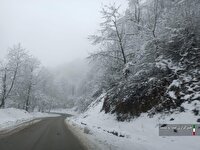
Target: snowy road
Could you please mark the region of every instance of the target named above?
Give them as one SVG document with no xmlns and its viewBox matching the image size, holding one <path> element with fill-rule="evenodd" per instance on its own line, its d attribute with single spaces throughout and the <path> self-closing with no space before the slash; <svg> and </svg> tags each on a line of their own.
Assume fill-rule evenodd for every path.
<svg viewBox="0 0 200 150">
<path fill-rule="evenodd" d="M 39 122 L 22 130 L 21 131 L 8 136 L 0 137 L 0 150 L 84 150 L 84 148 L 74 135 L 72 134 L 66 126 L 64 122 L 65 117 L 55 117 L 53 118 L 46 118 Z"/>
</svg>

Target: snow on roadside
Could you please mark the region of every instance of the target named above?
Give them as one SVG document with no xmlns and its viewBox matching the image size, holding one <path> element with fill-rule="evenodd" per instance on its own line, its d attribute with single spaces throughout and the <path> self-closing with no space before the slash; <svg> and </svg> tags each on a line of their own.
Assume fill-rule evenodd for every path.
<svg viewBox="0 0 200 150">
<path fill-rule="evenodd" d="M 147 114 L 142 114 L 140 117 L 129 122 L 119 122 L 115 120 L 116 116 L 109 114 L 105 114 L 104 112 L 100 112 L 103 104 L 103 95 L 101 98 L 96 100 L 91 106 L 89 110 L 83 114 L 79 116 L 75 116 L 67 119 L 67 123 L 80 128 L 84 133 L 84 129 L 88 129 L 90 134 L 85 134 L 86 137 L 92 141 L 100 144 L 103 150 L 106 150 L 105 145 L 108 150 L 131 150 L 135 149 L 140 150 L 161 150 L 159 149 L 166 150 L 172 149 L 181 150 L 189 150 L 187 149 L 195 150 L 199 150 L 200 146 L 200 137 L 191 137 L 193 136 L 185 137 L 160 137 L 158 127 L 159 123 L 180 124 L 197 124 L 197 120 L 200 116 L 195 116 L 192 112 L 195 106 L 196 108 L 200 107 L 200 101 L 195 101 L 190 104 L 183 104 L 184 108 L 185 108 L 185 112 L 180 113 L 178 112 L 173 114 L 167 115 L 156 115 L 152 118 L 148 118 Z"/>
<path fill-rule="evenodd" d="M 0 109 L 0 131 L 7 130 L 14 127 L 26 122 L 29 121 L 39 118 L 50 117 L 58 116 L 59 115 L 51 114 L 36 112 L 28 113 L 27 111 L 13 108 L 7 108 L 5 109 Z"/>
<path fill-rule="evenodd" d="M 96 144 L 96 142 L 91 140 L 92 139 L 87 138 L 83 131 L 83 129 L 78 126 L 74 125 L 76 124 L 71 124 L 71 121 L 69 124 L 68 120 L 66 120 L 66 124 L 68 129 L 75 135 L 75 138 L 76 136 L 81 143 L 82 143 L 85 148 L 85 149 L 90 150 L 98 150 L 105 149 L 100 145 Z"/>
</svg>

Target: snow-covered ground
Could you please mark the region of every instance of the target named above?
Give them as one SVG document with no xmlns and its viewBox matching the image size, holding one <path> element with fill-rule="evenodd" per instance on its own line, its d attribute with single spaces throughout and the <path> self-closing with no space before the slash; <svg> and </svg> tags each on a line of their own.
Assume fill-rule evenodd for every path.
<svg viewBox="0 0 200 150">
<path fill-rule="evenodd" d="M 28 113 L 27 111 L 13 108 L 7 108 L 5 109 L 0 109 L 0 132 L 4 131 L 5 130 L 9 130 L 15 128 L 24 123 L 35 119 L 40 119 L 46 117 L 50 117 L 59 116 L 57 115 L 44 113 L 36 112 Z"/>
<path fill-rule="evenodd" d="M 147 114 L 142 114 L 140 117 L 129 122 L 119 122 L 115 120 L 116 116 L 109 114 L 105 114 L 104 112 L 100 112 L 103 104 L 102 96 L 93 103 L 88 111 L 81 115 L 70 117 L 72 118 L 67 118 L 66 122 L 71 125 L 78 128 L 83 132 L 87 129 L 89 129 L 89 134 L 84 134 L 88 139 L 100 146 L 104 150 L 108 149 L 109 150 L 170 150 L 200 150 L 200 137 L 189 136 L 187 137 L 180 136 L 170 137 L 163 137 L 159 136 L 159 123 L 174 124 L 197 124 L 197 120 L 200 116 L 195 116 L 192 112 L 192 108 L 193 110 L 195 104 L 195 108 L 200 108 L 200 101 L 195 101 L 190 104 L 184 104 L 186 111 L 182 113 L 177 112 L 173 114 L 167 115 L 156 115 L 152 118 L 148 118 Z M 175 120 L 170 121 L 171 117 Z M 119 134 L 117 136 L 113 134 Z"/>
</svg>

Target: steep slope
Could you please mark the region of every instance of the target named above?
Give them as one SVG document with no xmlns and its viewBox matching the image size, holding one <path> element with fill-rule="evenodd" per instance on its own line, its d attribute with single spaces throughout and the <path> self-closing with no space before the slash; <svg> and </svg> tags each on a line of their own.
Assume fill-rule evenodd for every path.
<svg viewBox="0 0 200 150">
<path fill-rule="evenodd" d="M 172 124 L 172 123 L 176 124 L 180 123 L 181 124 L 187 124 L 197 123 L 197 121 L 200 117 L 200 115 L 195 116 L 192 110 L 196 109 L 200 109 L 200 101 L 194 101 L 189 104 L 187 102 L 181 105 L 185 108 L 185 112 L 179 112 L 177 111 L 172 114 L 160 114 L 154 115 L 151 119 L 147 113 L 142 113 L 139 118 L 132 119 L 128 122 L 124 121 L 125 122 L 118 122 L 115 118 L 117 117 L 113 114 L 105 114 L 104 111 L 101 111 L 105 97 L 105 94 L 102 94 L 96 101 L 91 104 L 89 108 L 84 114 L 71 118 L 68 120 L 72 125 L 77 126 L 85 130 L 86 136 L 93 141 L 97 142 L 105 150 L 107 146 L 107 149 L 120 150 L 130 150 L 134 149 L 141 150 L 161 150 L 159 149 L 167 150 L 171 149 L 182 150 L 186 150 L 190 149 L 195 150 L 199 150 L 199 143 L 200 137 L 163 137 L 159 136 L 159 123 L 167 123 Z"/>
</svg>

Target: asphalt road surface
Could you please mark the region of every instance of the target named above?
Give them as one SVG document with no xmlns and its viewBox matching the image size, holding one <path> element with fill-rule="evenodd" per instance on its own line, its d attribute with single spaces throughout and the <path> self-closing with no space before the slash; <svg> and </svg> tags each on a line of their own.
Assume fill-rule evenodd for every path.
<svg viewBox="0 0 200 150">
<path fill-rule="evenodd" d="M 64 121 L 65 117 L 61 117 L 47 118 L 20 131 L 11 135 L 0 137 L 0 150 L 85 150 L 84 148 L 78 140 L 69 130 L 64 123 Z"/>
</svg>

